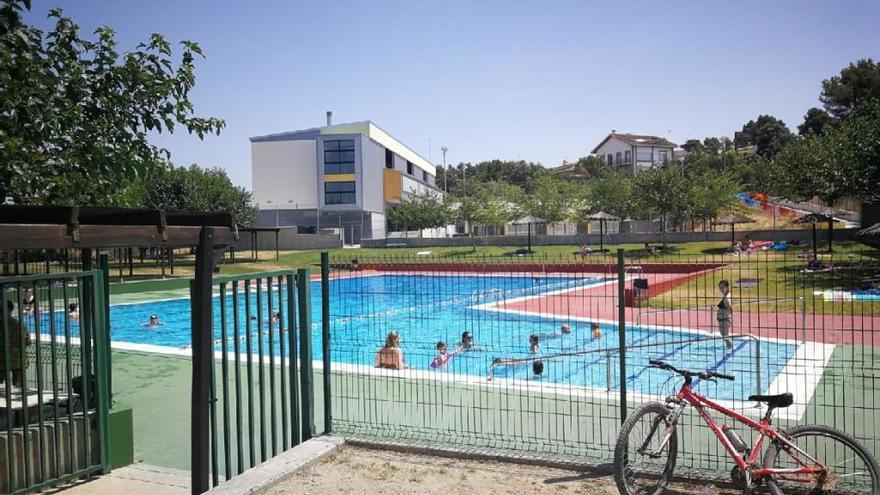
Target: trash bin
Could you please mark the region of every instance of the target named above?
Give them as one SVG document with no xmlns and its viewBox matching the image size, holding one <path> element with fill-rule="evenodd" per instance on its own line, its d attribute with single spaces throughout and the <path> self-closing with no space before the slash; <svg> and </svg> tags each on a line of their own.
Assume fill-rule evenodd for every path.
<svg viewBox="0 0 880 495">
<path fill-rule="evenodd" d="M 633 281 L 633 294 L 635 302 L 642 301 L 648 299 L 648 280 L 644 278 L 638 278 Z"/>
</svg>

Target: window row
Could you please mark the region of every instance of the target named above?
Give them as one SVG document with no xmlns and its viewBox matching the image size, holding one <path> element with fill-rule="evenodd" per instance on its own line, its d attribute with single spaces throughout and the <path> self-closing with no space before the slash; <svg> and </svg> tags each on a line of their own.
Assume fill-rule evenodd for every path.
<svg viewBox="0 0 880 495">
<path fill-rule="evenodd" d="M 623 152 L 609 153 L 605 155 L 605 161 L 607 165 L 616 165 L 632 163 L 632 156 L 631 151 L 625 151 Z M 636 154 L 638 162 L 651 162 L 655 161 L 651 149 L 638 149 Z M 658 150 L 656 161 L 661 163 L 669 160 L 669 155 L 668 150 Z"/>
<path fill-rule="evenodd" d="M 329 205 L 350 204 L 356 204 L 356 191 L 355 182 L 351 182 L 325 182 L 325 204 Z"/>
<path fill-rule="evenodd" d="M 330 140 L 324 141 L 324 160 L 325 174 L 347 174 L 355 172 L 355 161 L 354 140 Z"/>
</svg>

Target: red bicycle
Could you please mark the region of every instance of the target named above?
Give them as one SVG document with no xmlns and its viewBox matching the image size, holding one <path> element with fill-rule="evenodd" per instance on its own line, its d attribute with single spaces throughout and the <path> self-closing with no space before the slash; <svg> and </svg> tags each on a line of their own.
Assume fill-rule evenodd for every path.
<svg viewBox="0 0 880 495">
<path fill-rule="evenodd" d="M 615 450 L 615 480 L 621 495 L 655 495 L 663 493 L 672 476 L 678 451 L 677 424 L 685 408 L 693 406 L 736 463 L 730 475 L 735 484 L 748 495 L 761 486 L 774 495 L 844 493 L 880 495 L 880 471 L 875 460 L 857 441 L 846 434 L 826 426 L 807 425 L 797 426 L 786 431 L 778 431 L 771 426 L 771 416 L 774 409 L 788 407 L 794 402 L 792 394 L 750 396 L 749 400 L 767 404 L 768 408 L 762 419 L 757 421 L 722 406 L 695 392 L 692 387 L 694 377 L 703 381 L 734 380 L 733 376 L 715 372 L 680 370 L 662 361 L 650 360 L 650 366 L 678 374 L 685 380 L 677 394 L 666 399 L 666 403 L 649 402 L 627 417 L 618 437 Z M 733 429 L 726 425 L 719 426 L 707 410 L 714 410 L 754 430 L 757 436 L 753 446 L 748 446 Z"/>
</svg>

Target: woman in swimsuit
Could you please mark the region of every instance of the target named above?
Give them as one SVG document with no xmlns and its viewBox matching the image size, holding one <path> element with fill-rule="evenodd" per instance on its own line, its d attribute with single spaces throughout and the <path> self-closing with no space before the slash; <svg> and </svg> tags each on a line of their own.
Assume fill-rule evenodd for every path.
<svg viewBox="0 0 880 495">
<path fill-rule="evenodd" d="M 404 357 L 400 345 L 400 337 L 397 331 L 392 331 L 387 334 L 385 343 L 376 354 L 375 361 L 375 367 L 379 368 L 400 370 L 405 368 Z"/>
</svg>

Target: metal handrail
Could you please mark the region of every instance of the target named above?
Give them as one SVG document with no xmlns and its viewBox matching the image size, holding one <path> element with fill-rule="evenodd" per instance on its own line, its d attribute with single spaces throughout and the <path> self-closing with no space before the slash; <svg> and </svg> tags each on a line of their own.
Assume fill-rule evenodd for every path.
<svg viewBox="0 0 880 495">
<path fill-rule="evenodd" d="M 765 299 L 738 299 L 737 302 L 755 303 L 773 302 L 793 300 L 800 302 L 801 317 L 802 343 L 806 343 L 806 339 L 807 330 L 806 326 L 807 322 L 806 317 L 806 299 L 802 296 L 797 297 L 789 297 Z M 707 309 L 714 309 L 718 306 L 714 304 L 706 305 L 679 308 L 659 308 L 647 311 L 640 311 L 636 317 L 635 327 L 642 327 L 641 319 L 643 315 L 648 315 L 679 311 Z M 711 328 L 714 329 L 714 319 Z"/>
<path fill-rule="evenodd" d="M 593 349 L 581 351 L 561 353 L 543 356 L 532 356 L 521 358 L 502 359 L 498 362 L 491 363 L 489 367 L 487 381 L 493 381 L 495 367 L 504 366 L 569 357 L 602 353 L 606 353 L 606 368 L 610 369 L 611 355 L 615 353 L 621 353 L 621 348 L 608 348 L 606 349 Z M 627 350 L 643 348 L 683 344 L 738 338 L 751 340 L 755 346 L 756 393 L 761 394 L 760 347 L 760 340 L 755 336 L 748 334 L 736 334 L 727 336 L 710 336 L 699 338 L 658 343 L 627 346 Z M 611 390 L 610 381 L 610 371 L 606 375 L 606 390 Z"/>
</svg>

